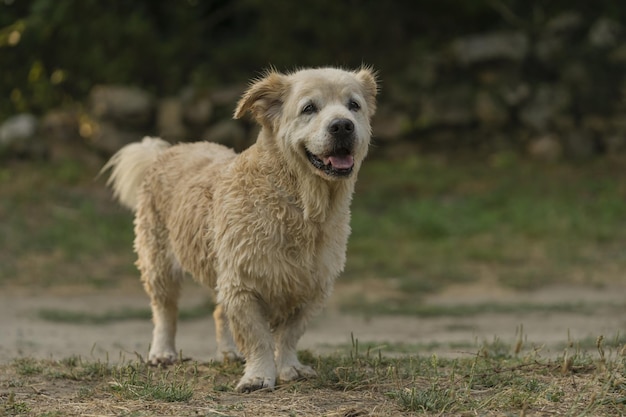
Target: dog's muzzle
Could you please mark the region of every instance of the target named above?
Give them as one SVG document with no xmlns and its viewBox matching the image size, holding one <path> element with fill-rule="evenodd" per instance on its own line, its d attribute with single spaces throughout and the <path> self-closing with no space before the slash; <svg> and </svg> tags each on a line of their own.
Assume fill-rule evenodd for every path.
<svg viewBox="0 0 626 417">
<path fill-rule="evenodd" d="M 355 127 L 353 121 L 343 118 L 341 119 L 335 119 L 328 125 L 327 130 L 331 137 L 332 147 L 329 152 L 324 155 L 316 155 L 312 153 L 307 149 L 306 153 L 309 160 L 313 166 L 330 176 L 340 177 L 349 176 L 352 172 L 354 165 L 353 151 L 355 139 Z"/>
</svg>

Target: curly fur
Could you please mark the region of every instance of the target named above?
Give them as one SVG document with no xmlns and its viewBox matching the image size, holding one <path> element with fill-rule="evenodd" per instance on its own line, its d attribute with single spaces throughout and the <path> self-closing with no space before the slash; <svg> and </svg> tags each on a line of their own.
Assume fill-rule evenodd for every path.
<svg viewBox="0 0 626 417">
<path fill-rule="evenodd" d="M 217 308 L 214 313 L 219 355 L 230 360 L 245 356 L 245 372 L 236 389 L 245 392 L 274 386 L 277 380 L 286 381 L 315 375 L 314 370 L 298 361 L 295 347 L 310 317 L 323 306 L 344 266 L 347 241 L 349 235 L 350 203 L 358 170 L 367 153 L 370 137 L 370 119 L 375 110 L 376 80 L 371 70 L 365 68 L 354 72 L 325 67 L 285 74 L 272 71 L 252 84 L 236 107 L 235 118 L 251 112 L 262 128 L 256 143 L 239 155 L 219 144 L 204 142 L 172 146 L 157 138 L 147 138 L 122 148 L 102 169 L 113 169 L 109 182 L 121 203 L 135 211 L 135 245 L 142 282 L 151 299 L 154 327 L 149 359 L 153 364 L 170 363 L 177 359 L 175 344 L 177 306 L 181 279 L 185 271 L 216 293 Z M 331 134 L 330 124 L 337 119 L 349 121 L 340 154 L 335 155 L 337 138 Z M 321 161 L 341 161 L 340 168 L 322 172 L 306 158 L 314 153 Z M 302 112 L 302 105 L 313 102 L 316 110 L 313 114 Z M 352 172 L 340 170 L 353 161 Z"/>
</svg>

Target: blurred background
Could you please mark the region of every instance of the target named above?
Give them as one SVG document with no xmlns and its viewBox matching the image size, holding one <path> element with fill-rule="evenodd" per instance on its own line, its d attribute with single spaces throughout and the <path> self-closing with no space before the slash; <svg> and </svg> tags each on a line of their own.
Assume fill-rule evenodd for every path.
<svg viewBox="0 0 626 417">
<path fill-rule="evenodd" d="M 209 139 L 242 150 L 254 141 L 257 130 L 250 120 L 232 121 L 233 107 L 249 81 L 271 66 L 283 72 L 310 66 L 374 67 L 378 71 L 381 88 L 372 149 L 361 174 L 353 209 L 353 229 L 346 270 L 338 288 L 341 308 L 371 313 L 430 314 L 415 300 L 456 287 L 529 292 L 549 287 L 611 288 L 624 281 L 626 237 L 626 8 L 618 1 L 435 0 L 286 2 L 281 0 L 110 0 L 0 0 L 0 290 L 5 291 L 47 291 L 137 288 L 140 292 L 132 251 L 132 216 L 114 203 L 102 180 L 93 181 L 103 163 L 118 148 L 145 135 L 160 135 L 173 142 Z M 571 308 L 561 302 L 553 308 Z"/>
</svg>

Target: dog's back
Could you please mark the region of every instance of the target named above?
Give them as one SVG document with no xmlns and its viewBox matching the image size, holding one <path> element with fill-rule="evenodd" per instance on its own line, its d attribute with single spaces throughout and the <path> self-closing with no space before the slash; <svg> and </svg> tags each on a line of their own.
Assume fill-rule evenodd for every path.
<svg viewBox="0 0 626 417">
<path fill-rule="evenodd" d="M 172 146 L 167 142 L 159 138 L 145 137 L 142 141 L 129 144 L 120 149 L 107 163 L 102 169 L 101 173 L 110 169 L 111 173 L 107 183 L 113 190 L 115 198 L 122 204 L 135 212 L 139 205 L 142 188 L 164 201 L 175 200 L 182 195 L 187 195 L 187 191 L 180 193 L 181 187 L 192 186 L 201 183 L 209 183 L 236 154 L 230 149 L 218 144 L 207 142 L 199 142 Z M 159 210 L 165 210 L 167 205 L 157 204 Z M 148 184 L 144 184 L 147 178 Z"/>
</svg>

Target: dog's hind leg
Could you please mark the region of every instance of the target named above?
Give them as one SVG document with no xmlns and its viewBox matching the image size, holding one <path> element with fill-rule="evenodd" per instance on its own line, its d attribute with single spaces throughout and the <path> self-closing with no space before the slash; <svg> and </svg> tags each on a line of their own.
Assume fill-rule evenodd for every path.
<svg viewBox="0 0 626 417">
<path fill-rule="evenodd" d="M 146 291 L 150 297 L 154 327 L 152 341 L 149 353 L 149 363 L 153 365 L 163 364 L 167 365 L 172 363 L 178 359 L 175 343 L 179 299 L 181 282 L 184 274 L 177 261 L 169 250 L 167 240 L 167 233 L 158 223 L 150 221 L 140 221 L 139 217 L 136 221 L 136 233 L 135 248 L 138 255 L 137 265 L 140 269 L 142 282 Z"/>
<path fill-rule="evenodd" d="M 222 360 L 226 362 L 244 360 L 241 354 L 238 350 L 233 338 L 230 328 L 229 321 L 222 304 L 218 304 L 213 313 L 216 328 L 217 350 L 218 360 Z"/>
</svg>

